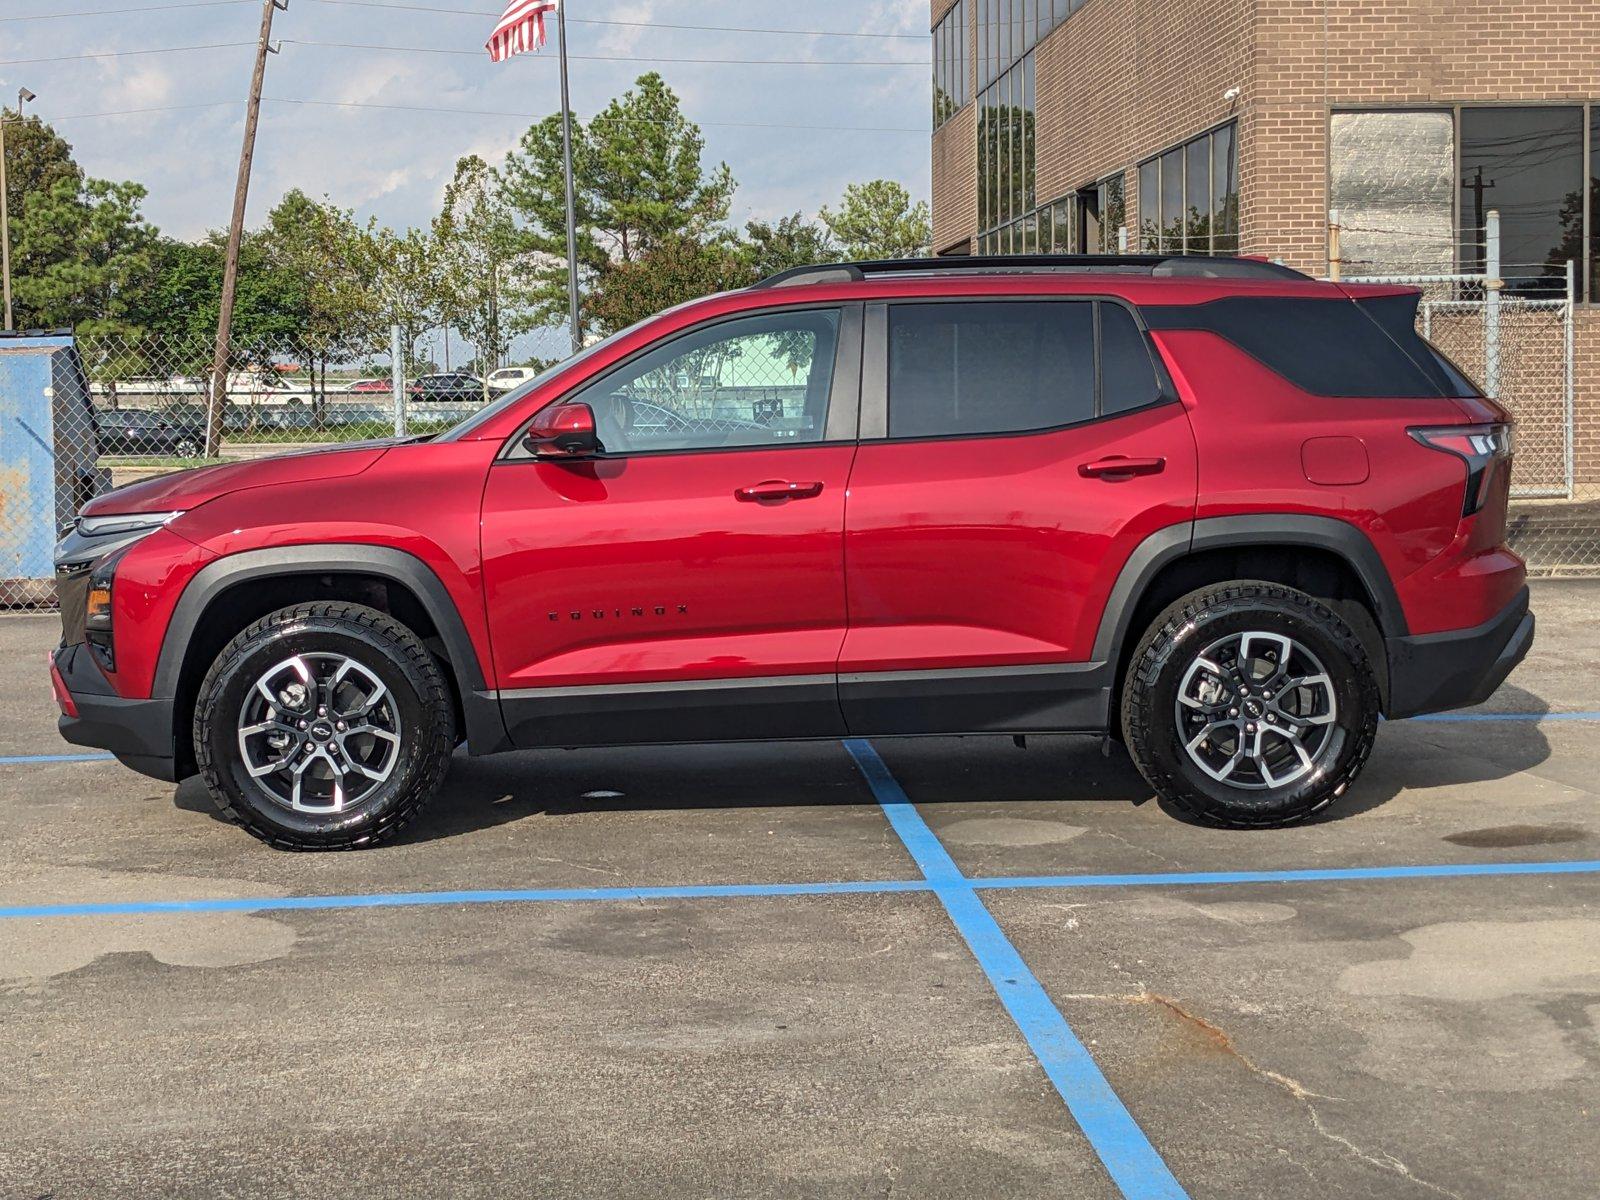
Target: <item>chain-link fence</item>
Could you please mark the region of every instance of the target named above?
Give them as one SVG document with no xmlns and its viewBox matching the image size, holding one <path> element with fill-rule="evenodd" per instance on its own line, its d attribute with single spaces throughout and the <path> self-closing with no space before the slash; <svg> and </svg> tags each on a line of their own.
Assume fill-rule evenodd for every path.
<svg viewBox="0 0 1600 1200">
<path fill-rule="evenodd" d="M 532 373 L 515 367 L 490 373 L 487 378 L 466 371 L 396 370 L 388 354 L 342 359 L 290 338 L 235 343 L 220 391 L 220 404 L 213 405 L 212 345 L 208 340 L 161 337 L 81 336 L 77 343 L 90 391 L 92 415 L 101 462 L 120 479 L 140 472 L 186 466 L 205 459 L 208 443 L 225 459 L 259 456 L 289 446 L 308 446 L 436 432 L 452 425 Z M 207 443 L 212 421 L 218 437 Z"/>
</svg>

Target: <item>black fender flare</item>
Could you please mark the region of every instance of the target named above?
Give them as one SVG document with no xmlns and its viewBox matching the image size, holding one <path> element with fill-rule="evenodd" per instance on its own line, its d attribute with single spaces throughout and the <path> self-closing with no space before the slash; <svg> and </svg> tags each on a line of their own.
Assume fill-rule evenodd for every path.
<svg viewBox="0 0 1600 1200">
<path fill-rule="evenodd" d="M 1132 552 L 1114 584 L 1097 632 L 1093 658 L 1115 669 L 1130 631 L 1129 627 L 1139 600 L 1163 568 L 1182 557 L 1212 549 L 1257 546 L 1302 546 L 1331 551 L 1349 565 L 1372 599 L 1379 631 L 1385 639 L 1405 636 L 1409 628 L 1392 580 L 1370 538 L 1354 524 L 1335 518 L 1308 514 L 1264 513 L 1207 518 L 1165 527 L 1147 536 Z"/>
<path fill-rule="evenodd" d="M 176 698 L 188 646 L 204 613 L 223 592 L 244 582 L 290 574 L 315 573 L 361 574 L 376 576 L 403 585 L 419 599 L 447 649 L 466 720 L 469 749 L 479 754 L 504 746 L 506 738 L 498 704 L 489 692 L 481 661 L 457 607 L 438 575 L 415 555 L 390 547 L 357 543 L 323 543 L 244 551 L 219 558 L 204 566 L 185 586 L 166 628 L 152 686 L 152 697 Z"/>
</svg>

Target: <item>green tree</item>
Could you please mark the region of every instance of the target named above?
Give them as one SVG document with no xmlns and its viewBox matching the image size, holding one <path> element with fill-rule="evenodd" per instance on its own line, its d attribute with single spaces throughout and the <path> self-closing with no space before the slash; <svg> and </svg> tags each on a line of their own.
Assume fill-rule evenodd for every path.
<svg viewBox="0 0 1600 1200">
<path fill-rule="evenodd" d="M 656 72 L 640 76 L 633 87 L 586 125 L 573 121 L 573 152 L 579 281 L 591 284 L 614 263 L 631 263 L 671 237 L 707 238 L 727 218 L 735 185 L 725 162 L 708 171 L 703 162 L 704 142 L 699 127 L 683 116 L 678 98 Z M 544 258 L 533 279 L 534 314 L 541 323 L 560 324 L 567 315 L 567 274 L 561 120 L 555 114 L 529 128 L 503 170 L 505 198 L 521 222 L 528 249 Z"/>
<path fill-rule="evenodd" d="M 500 177 L 476 155 L 460 159 L 433 232 L 440 260 L 441 291 L 450 323 L 476 345 L 480 365 L 502 362 L 514 334 L 531 327 L 528 309 L 533 297 L 530 275 L 531 262 L 526 242 L 505 199 Z M 485 381 L 484 400 L 490 395 Z"/>
<path fill-rule="evenodd" d="M 610 334 L 675 305 L 719 291 L 745 286 L 755 279 L 748 255 L 728 238 L 699 239 L 688 235 L 669 235 L 629 261 L 613 263 L 601 274 L 588 304 L 588 320 L 601 332 Z"/>
<path fill-rule="evenodd" d="M 260 236 L 267 270 L 299 282 L 302 324 L 295 336 L 295 345 L 309 357 L 319 407 L 325 391 L 328 362 L 353 357 L 364 346 L 363 336 L 371 329 L 378 300 L 363 241 L 365 232 L 351 213 L 327 201 L 315 202 L 298 189 L 291 189 L 268 215 L 267 225 Z"/>
<path fill-rule="evenodd" d="M 920 257 L 928 254 L 932 238 L 929 206 L 926 201 L 913 202 L 906 188 L 895 181 L 879 179 L 848 186 L 836 212 L 824 207 L 820 214 L 822 222 L 839 242 L 845 254 L 852 259 L 870 259 Z"/>
<path fill-rule="evenodd" d="M 746 224 L 747 253 L 756 278 L 764 278 L 795 267 L 828 262 L 836 256 L 837 249 L 827 228 L 806 219 L 803 214 L 797 212 L 770 223 L 752 220 Z"/>
<path fill-rule="evenodd" d="M 12 287 L 21 327 L 75 327 L 86 333 L 137 332 L 136 314 L 155 262 L 156 231 L 145 223 L 139 209 L 146 192 L 141 185 L 58 176 L 47 193 L 30 195 L 20 219 L 11 221 L 13 241 L 17 254 Z"/>
<path fill-rule="evenodd" d="M 385 353 L 391 348 L 391 328 L 397 325 L 401 328 L 402 354 L 408 363 L 417 359 L 417 341 L 440 320 L 447 320 L 442 261 L 438 243 L 428 230 L 409 229 L 402 235 L 371 220 L 362 235 L 363 273 L 372 286 L 374 305 L 370 308 L 364 342 L 370 352 Z"/>
<path fill-rule="evenodd" d="M 73 158 L 71 146 L 37 116 L 19 119 L 12 110 L 0 108 L 0 121 L 5 121 L 6 193 L 11 240 L 13 278 L 18 280 L 42 274 L 53 261 L 46 246 L 26 246 L 20 243 L 20 229 L 30 204 L 33 200 L 49 201 L 57 185 L 69 180 L 75 191 L 83 185 L 83 172 Z M 17 316 L 20 328 L 36 327 L 44 323 L 18 305 Z"/>
</svg>

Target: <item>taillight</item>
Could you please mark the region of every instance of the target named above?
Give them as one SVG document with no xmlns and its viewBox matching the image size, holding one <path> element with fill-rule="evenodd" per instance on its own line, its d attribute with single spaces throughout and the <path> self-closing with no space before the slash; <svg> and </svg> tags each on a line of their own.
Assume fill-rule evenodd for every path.
<svg viewBox="0 0 1600 1200">
<path fill-rule="evenodd" d="M 1510 460 L 1513 450 L 1512 427 L 1508 424 L 1412 428 L 1409 432 L 1419 443 L 1462 459 L 1467 464 L 1467 482 L 1462 516 L 1471 515 L 1481 509 L 1491 493 L 1497 471 Z"/>
</svg>

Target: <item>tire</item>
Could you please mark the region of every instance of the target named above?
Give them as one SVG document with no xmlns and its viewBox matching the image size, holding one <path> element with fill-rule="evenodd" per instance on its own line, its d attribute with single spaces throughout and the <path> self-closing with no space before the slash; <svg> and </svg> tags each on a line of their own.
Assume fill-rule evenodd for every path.
<svg viewBox="0 0 1600 1200">
<path fill-rule="evenodd" d="M 1197 590 L 1177 600 L 1156 618 L 1134 651 L 1124 680 L 1121 710 L 1124 735 L 1136 767 L 1161 798 L 1185 815 L 1210 824 L 1242 828 L 1285 826 L 1311 818 L 1345 793 L 1372 752 L 1380 705 L 1378 685 L 1363 643 L 1346 622 L 1319 599 L 1283 585 L 1257 581 L 1234 581 Z"/>
<path fill-rule="evenodd" d="M 369 848 L 394 838 L 423 808 L 442 785 L 455 739 L 452 698 L 437 661 L 410 630 L 377 610 L 350 602 L 304 603 L 274 612 L 250 625 L 223 648 L 198 689 L 193 729 L 197 766 L 220 813 L 266 843 L 288 851 Z"/>
<path fill-rule="evenodd" d="M 186 438 L 179 440 L 174 448 L 175 457 L 182 458 L 195 458 L 201 456 L 201 447 L 199 442 L 193 439 Z"/>
</svg>

